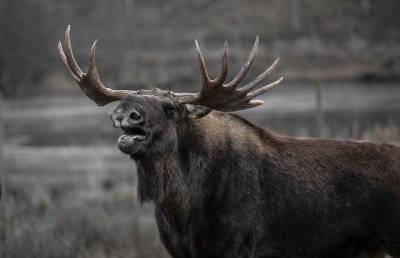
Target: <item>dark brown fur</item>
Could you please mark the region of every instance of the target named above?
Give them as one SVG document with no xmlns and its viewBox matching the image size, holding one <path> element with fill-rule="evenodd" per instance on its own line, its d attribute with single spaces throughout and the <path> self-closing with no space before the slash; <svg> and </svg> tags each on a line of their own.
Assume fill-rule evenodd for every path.
<svg viewBox="0 0 400 258">
<path fill-rule="evenodd" d="M 258 44 L 258 36 L 246 63 L 232 81 L 226 82 L 228 67 L 228 43 L 224 44 L 221 73 L 214 80 L 210 79 L 199 47 L 196 41 L 196 51 L 201 73 L 202 87 L 199 93 L 176 93 L 158 90 L 124 91 L 111 89 L 104 86 L 98 76 L 95 59 L 95 42 L 92 47 L 88 71 L 83 73 L 73 57 L 70 39 L 70 26 L 67 27 L 64 43 L 58 42 L 58 49 L 62 61 L 85 94 L 100 106 L 121 99 L 120 105 L 109 115 L 115 127 L 121 127 L 124 133 L 118 140 L 118 148 L 136 161 L 138 169 L 138 197 L 143 202 L 154 202 L 156 206 L 156 217 L 162 241 L 174 258 L 266 257 L 323 258 L 355 257 L 368 253 L 379 253 L 382 249 L 395 256 L 400 256 L 400 148 L 392 145 L 316 139 L 299 139 L 277 135 L 262 129 L 233 114 L 214 112 L 209 114 L 210 110 L 235 111 L 255 107 L 264 103 L 254 98 L 272 89 L 282 81 L 283 77 L 267 85 L 254 89 L 276 66 L 278 59 L 267 69 L 248 84 L 239 87 L 256 55 Z"/>
<path fill-rule="evenodd" d="M 383 250 L 395 256 L 400 254 L 400 148 L 391 144 L 320 139 L 300 139 L 275 134 L 254 125 L 239 116 L 229 113 L 213 112 L 200 119 L 187 118 L 185 109 L 179 106 L 174 110 L 163 110 L 163 100 L 132 95 L 121 102 L 125 109 L 137 108 L 138 102 L 146 113 L 153 135 L 152 141 L 130 157 L 136 161 L 139 177 L 138 194 L 141 201 L 150 201 L 156 203 L 156 217 L 162 241 L 173 257 L 300 257 L 358 257 L 362 254 Z"/>
</svg>

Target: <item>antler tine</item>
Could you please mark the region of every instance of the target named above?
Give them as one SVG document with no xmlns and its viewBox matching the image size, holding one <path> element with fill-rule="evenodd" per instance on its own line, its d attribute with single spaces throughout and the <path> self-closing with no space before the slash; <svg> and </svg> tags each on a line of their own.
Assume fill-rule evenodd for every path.
<svg viewBox="0 0 400 258">
<path fill-rule="evenodd" d="M 222 85 L 222 84 L 225 80 L 227 76 L 228 70 L 228 43 L 226 40 L 224 44 L 224 49 L 223 53 L 221 70 L 220 75 L 212 82 L 215 83 L 217 85 Z"/>
<path fill-rule="evenodd" d="M 268 67 L 265 71 L 258 76 L 252 81 L 241 88 L 238 90 L 241 92 L 247 92 L 251 90 L 255 87 L 263 80 L 273 71 L 280 59 L 281 58 L 277 58 L 273 63 L 272 65 Z"/>
<path fill-rule="evenodd" d="M 248 93 L 247 95 L 247 99 L 250 100 L 256 97 L 269 91 L 274 87 L 280 83 L 283 79 L 283 77 L 280 77 L 279 79 L 269 84 L 258 89 Z"/>
<path fill-rule="evenodd" d="M 195 40 L 196 52 L 200 70 L 201 72 L 201 77 L 203 85 L 203 87 L 208 87 L 210 86 L 209 83 L 211 81 L 208 74 L 205 63 L 204 58 L 202 54 L 197 40 Z"/>
<path fill-rule="evenodd" d="M 87 76 L 92 77 L 98 77 L 98 75 L 96 63 L 96 47 L 98 40 L 96 39 L 93 43 L 91 49 L 89 59 L 88 69 Z"/>
<path fill-rule="evenodd" d="M 113 90 L 104 86 L 100 79 L 97 69 L 96 62 L 96 45 L 98 40 L 96 39 L 93 44 L 91 48 L 91 52 L 89 60 L 88 71 L 84 79 L 89 81 L 88 85 L 91 85 L 91 88 L 95 88 L 97 90 L 93 91 L 85 87 L 81 87 L 87 95 L 92 94 L 94 98 L 99 98 L 106 97 L 106 99 L 111 101 L 120 99 L 127 95 L 130 91 L 123 91 Z M 101 91 L 102 95 L 97 94 Z M 99 101 L 97 99 L 96 103 Z"/>
<path fill-rule="evenodd" d="M 259 42 L 259 36 L 257 36 L 251 52 L 246 62 L 243 66 L 240 71 L 232 81 L 224 85 L 226 87 L 231 88 L 236 88 L 244 78 L 248 71 L 250 67 L 254 60 L 257 53 Z"/>
<path fill-rule="evenodd" d="M 77 81 L 78 81 L 81 79 L 76 76 L 80 76 L 76 74 L 75 73 L 75 72 L 71 70 L 71 69 L 68 63 L 67 58 L 64 52 L 61 41 L 59 41 L 58 44 L 58 49 L 59 55 L 61 59 L 62 62 L 70 73 L 73 78 Z"/>
<path fill-rule="evenodd" d="M 76 77 L 81 78 L 83 74 L 82 70 L 81 70 L 76 61 L 73 54 L 70 37 L 70 31 L 71 25 L 68 25 L 67 29 L 65 33 L 64 42 L 64 52 L 66 56 L 66 60 L 68 64 L 70 70 L 74 73 Z"/>
</svg>

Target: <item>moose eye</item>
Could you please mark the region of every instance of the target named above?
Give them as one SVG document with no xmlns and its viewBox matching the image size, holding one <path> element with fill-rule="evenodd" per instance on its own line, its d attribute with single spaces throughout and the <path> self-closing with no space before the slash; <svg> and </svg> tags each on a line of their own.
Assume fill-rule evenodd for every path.
<svg viewBox="0 0 400 258">
<path fill-rule="evenodd" d="M 141 115 L 141 114 L 136 111 L 134 111 L 130 113 L 130 118 L 133 120 L 140 120 L 142 116 Z"/>
</svg>

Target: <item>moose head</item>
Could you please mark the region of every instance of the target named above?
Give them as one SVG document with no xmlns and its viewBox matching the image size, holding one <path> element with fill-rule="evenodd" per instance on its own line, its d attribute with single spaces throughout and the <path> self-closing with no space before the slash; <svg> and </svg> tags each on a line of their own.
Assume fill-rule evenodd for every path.
<svg viewBox="0 0 400 258">
<path fill-rule="evenodd" d="M 272 65 L 252 81 L 240 88 L 239 85 L 245 76 L 254 60 L 258 48 L 259 38 L 257 37 L 247 61 L 236 76 L 229 82 L 225 82 L 228 70 L 228 45 L 225 41 L 222 59 L 222 65 L 219 77 L 210 80 L 206 67 L 205 62 L 197 41 L 195 41 L 197 57 L 201 73 L 202 87 L 200 93 L 177 93 L 160 89 L 135 91 L 127 90 L 113 90 L 105 86 L 100 80 L 96 66 L 96 40 L 92 46 L 87 73 L 82 72 L 75 59 L 72 51 L 70 37 L 70 26 L 68 26 L 63 43 L 58 43 L 59 54 L 63 62 L 83 92 L 98 105 L 102 106 L 114 101 L 120 101 L 117 107 L 108 115 L 114 126 L 123 129 L 123 134 L 118 140 L 118 145 L 121 151 L 129 155 L 139 154 L 143 152 L 150 153 L 154 151 L 169 151 L 176 146 L 175 140 L 177 123 L 190 119 L 199 119 L 207 115 L 210 111 L 215 110 L 227 112 L 252 108 L 261 105 L 263 101 L 254 99 L 258 96 L 270 90 L 282 81 L 282 77 L 267 85 L 255 89 L 274 69 L 279 60 L 275 60 Z"/>
</svg>

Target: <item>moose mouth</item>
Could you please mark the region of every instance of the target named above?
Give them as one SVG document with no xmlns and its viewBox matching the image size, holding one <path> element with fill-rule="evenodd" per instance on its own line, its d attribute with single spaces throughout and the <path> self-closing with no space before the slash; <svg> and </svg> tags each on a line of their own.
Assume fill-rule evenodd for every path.
<svg viewBox="0 0 400 258">
<path fill-rule="evenodd" d="M 118 140 L 118 146 L 121 151 L 126 154 L 130 155 L 134 154 L 146 143 L 149 136 L 145 129 L 138 127 L 134 128 L 124 129 L 124 134 L 119 137 Z"/>
</svg>

